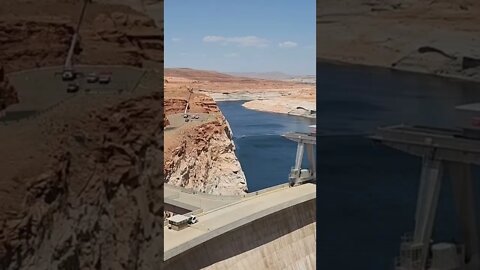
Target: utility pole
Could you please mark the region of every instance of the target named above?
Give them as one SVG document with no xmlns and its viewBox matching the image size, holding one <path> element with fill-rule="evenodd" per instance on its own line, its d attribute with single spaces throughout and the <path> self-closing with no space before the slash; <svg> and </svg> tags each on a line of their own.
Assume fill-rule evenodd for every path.
<svg viewBox="0 0 480 270">
<path fill-rule="evenodd" d="M 65 61 L 64 68 L 62 76 L 63 80 L 72 80 L 76 77 L 75 76 L 73 69 L 73 56 L 79 35 L 80 27 L 84 17 L 87 5 L 92 0 L 84 0 L 84 1 L 78 22 L 77 23 L 71 42 L 67 56 Z"/>
<path fill-rule="evenodd" d="M 191 96 L 193 93 L 193 88 L 187 87 L 187 88 L 189 92 L 189 96 L 187 100 L 187 104 L 186 104 L 184 112 L 184 116 L 187 116 L 187 112 L 189 107 L 189 104 Z"/>
</svg>

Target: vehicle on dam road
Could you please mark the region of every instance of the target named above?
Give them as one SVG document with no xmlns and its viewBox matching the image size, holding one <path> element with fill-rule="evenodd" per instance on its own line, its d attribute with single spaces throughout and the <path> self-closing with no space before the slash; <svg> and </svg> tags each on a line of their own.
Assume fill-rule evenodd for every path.
<svg viewBox="0 0 480 270">
<path fill-rule="evenodd" d="M 198 222 L 198 218 L 197 220 L 196 216 L 192 215 L 189 217 L 189 224 L 194 224 Z"/>
</svg>

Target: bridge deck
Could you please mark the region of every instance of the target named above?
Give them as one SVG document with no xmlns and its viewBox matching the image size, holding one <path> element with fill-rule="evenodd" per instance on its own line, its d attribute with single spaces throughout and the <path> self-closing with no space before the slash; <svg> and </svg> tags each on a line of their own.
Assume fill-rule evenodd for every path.
<svg viewBox="0 0 480 270">
<path fill-rule="evenodd" d="M 466 137 L 458 130 L 440 129 L 436 128 L 413 126 L 399 125 L 379 128 L 375 134 L 369 137 L 373 140 L 402 151 L 419 156 L 423 156 L 427 153 L 434 151 L 436 159 L 467 163 L 480 164 L 480 140 Z"/>
<path fill-rule="evenodd" d="M 166 229 L 164 233 L 164 260 L 167 260 L 215 237 L 220 235 L 256 220 L 287 208 L 316 198 L 316 184 L 305 184 L 294 187 L 283 187 L 279 188 L 253 196 L 248 196 L 240 199 L 240 200 L 202 214 L 198 216 L 199 222 L 182 230 L 177 231 Z"/>
<path fill-rule="evenodd" d="M 295 132 L 297 133 L 288 133 L 282 136 L 290 140 L 297 142 L 301 142 L 309 144 L 316 144 L 316 139 L 315 134 L 307 133 L 301 133 Z"/>
</svg>

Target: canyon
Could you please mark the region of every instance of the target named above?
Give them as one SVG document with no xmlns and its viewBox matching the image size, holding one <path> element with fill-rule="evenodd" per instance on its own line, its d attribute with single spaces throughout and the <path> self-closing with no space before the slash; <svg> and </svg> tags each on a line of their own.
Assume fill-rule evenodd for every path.
<svg viewBox="0 0 480 270">
<path fill-rule="evenodd" d="M 311 84 L 274 80 L 269 80 L 235 76 L 213 71 L 198 70 L 186 68 L 166 68 L 164 82 L 165 96 L 164 103 L 166 119 L 165 134 L 165 182 L 173 185 L 191 189 L 195 191 L 218 195 L 238 195 L 246 193 L 248 189 L 247 181 L 236 156 L 232 133 L 227 121 L 219 109 L 215 101 L 234 100 L 250 100 L 243 105 L 247 108 L 269 112 L 288 114 L 299 106 L 303 106 L 315 109 L 315 86 Z M 184 111 L 188 101 L 188 115 L 196 115 L 199 119 L 183 118 Z"/>
</svg>

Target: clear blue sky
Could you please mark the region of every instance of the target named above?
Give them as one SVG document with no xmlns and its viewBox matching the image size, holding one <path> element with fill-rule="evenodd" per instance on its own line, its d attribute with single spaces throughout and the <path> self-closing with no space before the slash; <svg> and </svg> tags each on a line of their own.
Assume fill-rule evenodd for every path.
<svg viewBox="0 0 480 270">
<path fill-rule="evenodd" d="M 214 70 L 222 72 L 272 72 L 277 71 L 295 75 L 315 75 L 316 47 L 316 0 L 165 0 L 165 67 L 186 67 L 198 69 Z"/>
</svg>

